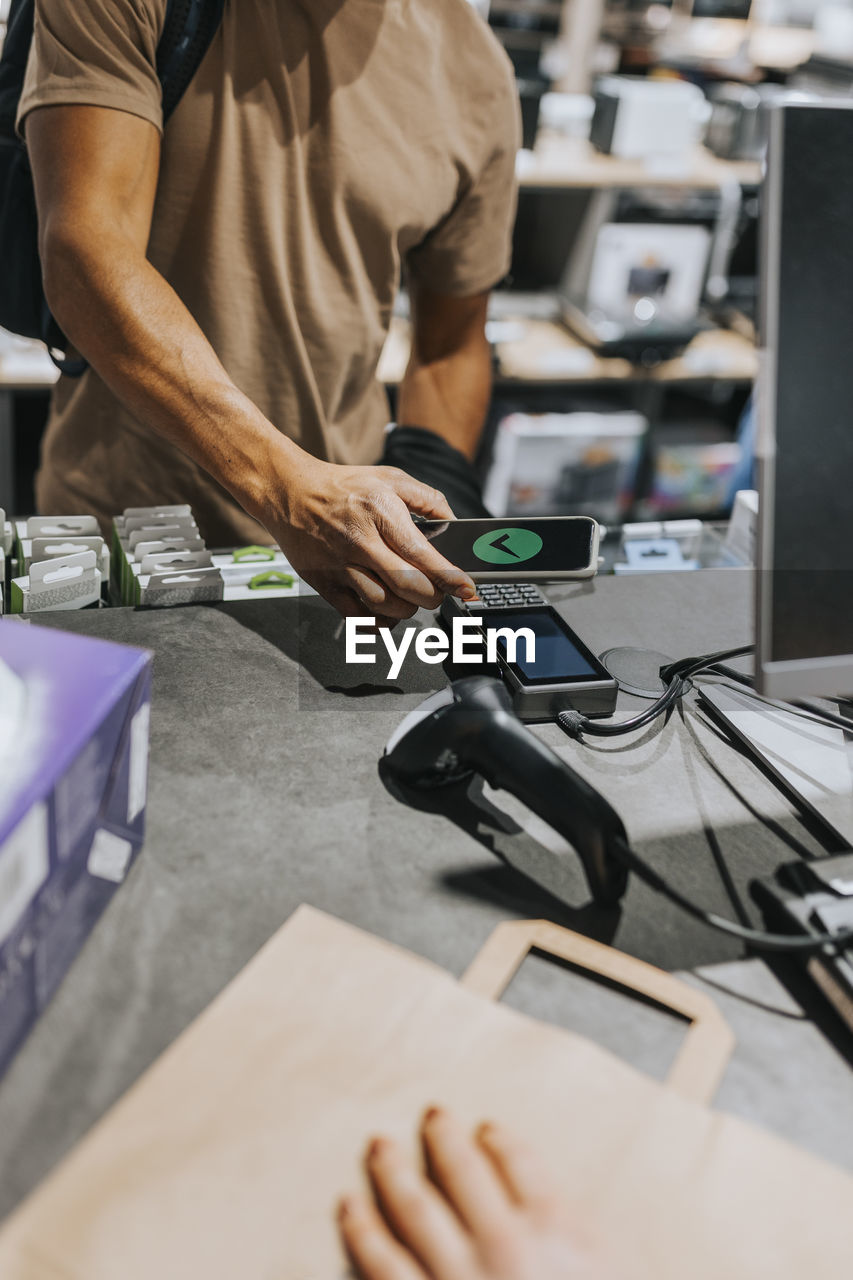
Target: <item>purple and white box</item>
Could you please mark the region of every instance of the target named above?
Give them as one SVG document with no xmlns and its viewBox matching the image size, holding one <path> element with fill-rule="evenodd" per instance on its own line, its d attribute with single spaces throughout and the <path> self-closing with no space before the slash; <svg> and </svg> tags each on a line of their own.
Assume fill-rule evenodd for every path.
<svg viewBox="0 0 853 1280">
<path fill-rule="evenodd" d="M 0 1075 L 44 1008 L 142 845 L 146 801 L 152 655 L 146 651 L 10 620 L 0 622 Z"/>
</svg>

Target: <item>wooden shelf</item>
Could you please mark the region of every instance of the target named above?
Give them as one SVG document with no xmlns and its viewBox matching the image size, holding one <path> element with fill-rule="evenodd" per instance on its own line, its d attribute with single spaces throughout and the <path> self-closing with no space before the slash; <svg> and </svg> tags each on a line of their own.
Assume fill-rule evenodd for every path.
<svg viewBox="0 0 853 1280">
<path fill-rule="evenodd" d="M 540 130 L 534 151 L 520 151 L 517 167 L 518 182 L 523 187 L 584 188 L 655 187 L 680 187 L 717 189 L 733 180 L 746 185 L 758 184 L 761 179 L 761 165 L 755 162 L 733 162 L 720 159 L 700 145 L 685 156 L 651 161 L 631 160 L 598 153 L 587 139 L 567 137 L 547 130 Z"/>
<path fill-rule="evenodd" d="M 512 323 L 517 324 L 520 336 L 513 341 L 496 343 L 497 380 L 529 385 L 610 383 L 636 381 L 667 383 L 684 383 L 717 380 L 749 383 L 756 377 L 758 360 L 756 349 L 746 337 L 728 330 L 713 330 L 699 334 L 679 357 L 651 369 L 636 366 L 624 359 L 601 358 L 559 323 L 520 317 Z M 399 383 L 405 371 L 410 351 L 409 321 L 395 316 L 379 367 L 379 378 L 390 386 Z"/>
<path fill-rule="evenodd" d="M 519 320 L 519 329 L 524 331 L 524 336 L 514 341 L 498 343 L 495 348 L 499 376 L 507 380 L 529 383 L 556 382 L 600 382 L 623 381 L 630 379 L 634 371 L 629 361 L 623 359 L 601 358 L 560 324 L 543 320 Z"/>
</svg>

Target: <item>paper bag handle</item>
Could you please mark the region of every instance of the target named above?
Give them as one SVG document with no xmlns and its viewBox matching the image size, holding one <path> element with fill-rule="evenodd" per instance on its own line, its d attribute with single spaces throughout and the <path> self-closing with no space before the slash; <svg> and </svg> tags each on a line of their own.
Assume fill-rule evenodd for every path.
<svg viewBox="0 0 853 1280">
<path fill-rule="evenodd" d="M 690 1025 L 682 1045 L 668 1075 L 666 1085 L 685 1098 L 705 1104 L 711 1102 L 724 1073 L 735 1043 L 733 1033 L 712 999 L 668 973 L 616 949 L 544 920 L 508 921 L 496 927 L 460 981 L 465 988 L 493 1000 L 499 998 L 531 949 L 559 958 L 646 997 L 689 1020 Z"/>
</svg>

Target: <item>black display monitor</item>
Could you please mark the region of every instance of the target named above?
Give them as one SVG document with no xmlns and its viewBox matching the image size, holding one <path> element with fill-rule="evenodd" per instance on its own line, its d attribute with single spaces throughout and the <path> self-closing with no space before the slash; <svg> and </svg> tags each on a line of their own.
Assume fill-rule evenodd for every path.
<svg viewBox="0 0 853 1280">
<path fill-rule="evenodd" d="M 750 17 L 751 0 L 693 0 L 691 8 L 691 17 L 696 18 L 708 18 L 722 20 L 746 20 Z"/>
<path fill-rule="evenodd" d="M 759 537 L 758 541 L 757 676 L 759 690 L 772 697 L 848 694 L 853 690 L 853 103 L 817 103 L 773 107 L 761 220 L 761 326 L 762 364 L 758 387 Z"/>
</svg>

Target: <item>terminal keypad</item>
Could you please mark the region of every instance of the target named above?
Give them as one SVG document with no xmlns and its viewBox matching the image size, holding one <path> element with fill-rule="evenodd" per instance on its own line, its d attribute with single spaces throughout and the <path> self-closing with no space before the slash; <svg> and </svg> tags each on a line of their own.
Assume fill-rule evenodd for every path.
<svg viewBox="0 0 853 1280">
<path fill-rule="evenodd" d="M 530 583 L 492 583 L 478 585 L 479 600 L 468 604 L 469 611 L 480 609 L 501 609 L 514 610 L 522 608 L 547 606 L 547 600 L 535 585 Z"/>
</svg>

